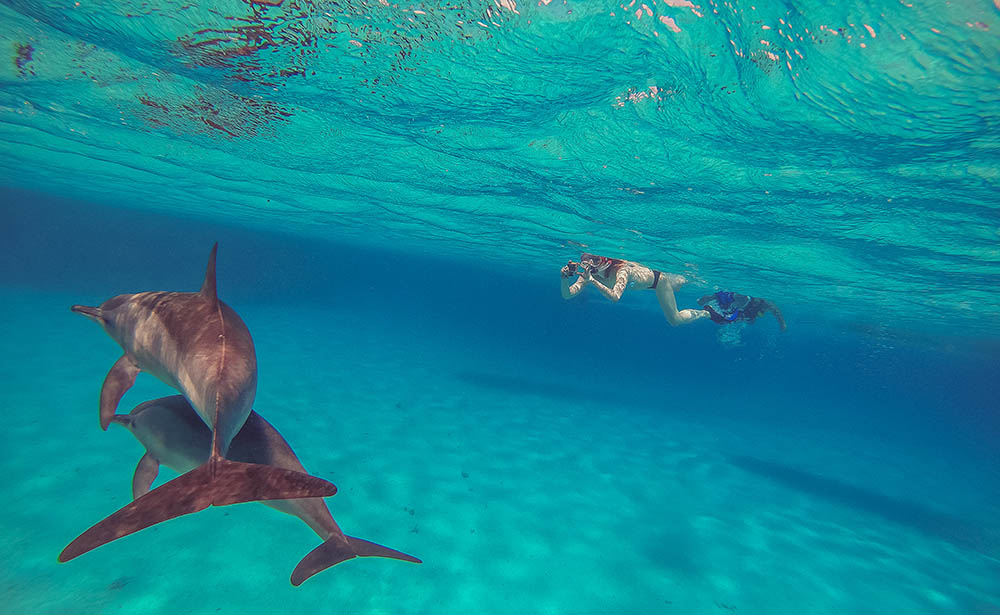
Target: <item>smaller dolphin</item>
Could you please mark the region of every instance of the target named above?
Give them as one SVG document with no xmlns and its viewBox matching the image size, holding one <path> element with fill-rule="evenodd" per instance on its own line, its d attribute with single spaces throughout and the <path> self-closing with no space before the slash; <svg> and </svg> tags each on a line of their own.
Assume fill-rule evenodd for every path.
<svg viewBox="0 0 1000 615">
<path fill-rule="evenodd" d="M 128 414 L 115 414 L 110 421 L 125 426 L 147 450 L 135 470 L 132 485 L 134 499 L 148 493 L 162 463 L 178 473 L 184 473 L 204 463 L 209 455 L 212 433 L 186 399 L 179 394 L 145 402 L 137 406 Z M 304 557 L 290 576 L 292 584 L 298 586 L 308 578 L 329 567 L 352 558 L 369 556 L 393 558 L 415 563 L 422 563 L 420 559 L 362 539 L 346 536 L 337 525 L 322 498 L 302 498 L 287 500 L 273 500 L 260 502 L 275 509 L 299 517 L 325 541 Z M 256 412 L 251 411 L 244 425 L 232 440 L 228 454 L 232 461 L 265 465 L 306 473 L 295 453 L 278 431 Z"/>
</svg>

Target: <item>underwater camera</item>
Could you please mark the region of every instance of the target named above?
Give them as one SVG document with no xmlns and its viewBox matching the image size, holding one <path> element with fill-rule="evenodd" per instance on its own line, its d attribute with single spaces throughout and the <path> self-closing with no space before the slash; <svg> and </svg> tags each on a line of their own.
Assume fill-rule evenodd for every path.
<svg viewBox="0 0 1000 615">
<path fill-rule="evenodd" d="M 592 275 L 597 273 L 597 269 L 595 265 L 570 261 L 567 264 L 568 275 L 580 275 L 585 271 L 589 271 Z"/>
</svg>

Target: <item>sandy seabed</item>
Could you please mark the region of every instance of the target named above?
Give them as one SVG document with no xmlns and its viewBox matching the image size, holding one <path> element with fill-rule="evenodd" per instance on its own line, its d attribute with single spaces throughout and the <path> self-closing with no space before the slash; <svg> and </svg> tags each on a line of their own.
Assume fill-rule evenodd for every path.
<svg viewBox="0 0 1000 615">
<path fill-rule="evenodd" d="M 541 358 L 475 347 L 440 332 L 341 310 L 265 305 L 239 307 L 256 338 L 260 372 L 256 409 L 281 431 L 310 471 L 336 482 L 340 493 L 327 501 L 343 531 L 419 556 L 422 566 L 375 558 L 344 562 L 294 589 L 287 581 L 293 567 L 320 540 L 299 520 L 254 503 L 214 509 L 168 522 L 110 544 L 63 565 L 56 562 L 58 552 L 84 529 L 128 502 L 131 474 L 143 450 L 126 431 L 113 427 L 103 434 L 97 422 L 98 387 L 120 352 L 105 333 L 67 310 L 78 297 L 5 291 L 1 401 L 8 419 L 1 437 L 0 481 L 6 504 L 0 512 L 0 611 L 12 613 L 306 613 L 668 613 L 699 614 L 1000 613 L 1000 542 L 986 515 L 970 519 L 968 483 L 949 480 L 959 469 L 938 458 L 840 433 L 790 432 L 774 425 L 698 413 L 697 385 L 667 397 L 651 390 L 647 403 L 614 404 L 579 391 Z M 173 391 L 143 374 L 119 410 Z"/>
</svg>

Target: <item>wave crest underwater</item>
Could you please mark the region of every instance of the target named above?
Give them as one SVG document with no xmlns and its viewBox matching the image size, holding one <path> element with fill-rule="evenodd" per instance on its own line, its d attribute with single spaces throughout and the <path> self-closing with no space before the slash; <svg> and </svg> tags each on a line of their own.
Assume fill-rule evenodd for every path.
<svg viewBox="0 0 1000 615">
<path fill-rule="evenodd" d="M 225 219 L 297 233 L 425 249 L 553 270 L 582 246 L 806 308 L 867 326 L 893 322 L 997 334 L 1000 146 L 1000 2 L 905 3 L 899 0 L 874 2 L 699 3 L 677 0 L 642 3 L 492 0 L 457 3 L 327 2 L 264 0 L 57 3 L 5 0 L 0 8 L 10 61 L 0 64 L 0 184 L 128 206 Z"/>
</svg>

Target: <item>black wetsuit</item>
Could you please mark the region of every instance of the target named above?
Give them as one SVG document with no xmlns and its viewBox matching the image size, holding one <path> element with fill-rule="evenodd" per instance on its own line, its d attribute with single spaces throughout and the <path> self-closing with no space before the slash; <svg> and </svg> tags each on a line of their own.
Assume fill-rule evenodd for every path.
<svg viewBox="0 0 1000 615">
<path fill-rule="evenodd" d="M 699 304 L 708 312 L 712 321 L 722 325 L 743 321 L 752 323 L 755 319 L 764 314 L 767 308 L 767 301 L 763 299 L 740 294 L 728 291 L 720 291 L 699 301 Z"/>
</svg>

